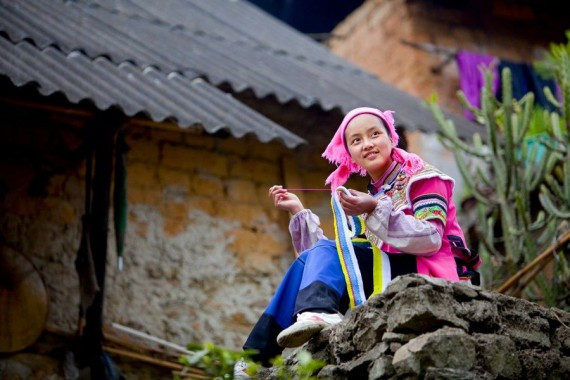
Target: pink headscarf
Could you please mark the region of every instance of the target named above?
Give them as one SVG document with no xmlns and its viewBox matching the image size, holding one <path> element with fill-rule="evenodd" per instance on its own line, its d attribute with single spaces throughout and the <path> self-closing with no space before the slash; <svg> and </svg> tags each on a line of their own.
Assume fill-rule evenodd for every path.
<svg viewBox="0 0 570 380">
<path fill-rule="evenodd" d="M 359 107 L 347 113 L 328 146 L 322 156 L 338 166 L 336 170 L 332 172 L 326 180 L 325 184 L 331 184 L 331 189 L 334 193 L 337 187 L 344 184 L 352 173 L 358 173 L 363 176 L 366 175 L 366 170 L 352 160 L 345 141 L 345 131 L 349 123 L 357 116 L 363 114 L 369 114 L 374 115 L 381 119 L 389 132 L 393 146 L 392 153 L 392 159 L 402 164 L 404 172 L 408 175 L 412 175 L 424 167 L 424 161 L 418 156 L 396 147 L 399 140 L 399 136 L 396 131 L 394 124 L 393 111 L 380 111 L 379 109 L 367 107 Z"/>
</svg>

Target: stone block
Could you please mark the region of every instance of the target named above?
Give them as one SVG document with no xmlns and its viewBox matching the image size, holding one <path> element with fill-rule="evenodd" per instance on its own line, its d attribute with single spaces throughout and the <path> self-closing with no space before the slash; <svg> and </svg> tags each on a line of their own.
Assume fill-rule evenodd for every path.
<svg viewBox="0 0 570 380">
<path fill-rule="evenodd" d="M 217 138 L 209 134 L 184 133 L 183 140 L 186 145 L 199 148 L 203 150 L 213 150 L 216 145 Z"/>
<path fill-rule="evenodd" d="M 266 143 L 262 143 L 258 141 L 256 141 L 251 144 L 250 153 L 253 158 L 260 158 L 269 161 L 278 162 L 281 157 L 286 154 L 290 154 L 288 148 L 284 146 L 281 142 L 275 141 L 271 141 Z"/>
<path fill-rule="evenodd" d="M 177 219 L 183 221 L 188 219 L 189 206 L 187 202 L 182 203 L 176 202 L 162 202 L 160 206 L 160 210 L 164 217 L 170 219 Z"/>
<path fill-rule="evenodd" d="M 246 269 L 251 269 L 266 272 L 273 267 L 272 258 L 284 252 L 286 248 L 282 243 L 277 241 L 270 234 L 257 233 L 247 229 L 234 229 L 227 234 L 233 238 L 233 242 L 229 245 L 228 249 L 234 252 L 238 260 L 238 264 Z"/>
<path fill-rule="evenodd" d="M 210 198 L 220 198 L 224 197 L 224 188 L 222 180 L 217 177 L 211 175 L 203 174 L 197 174 L 192 177 L 191 184 L 191 190 L 193 194 Z"/>
<path fill-rule="evenodd" d="M 149 226 L 147 222 L 142 222 L 129 218 L 129 226 L 134 229 L 136 235 L 141 238 L 146 238 L 148 235 L 148 228 Z"/>
<path fill-rule="evenodd" d="M 368 380 L 376 380 L 387 379 L 391 378 L 394 374 L 394 369 L 392 363 L 393 356 L 382 356 L 377 359 L 373 361 L 369 369 L 368 376 Z"/>
<path fill-rule="evenodd" d="M 461 304 L 465 313 L 459 316 L 470 322 L 470 327 L 471 331 L 490 332 L 498 331 L 500 327 L 500 318 L 497 306 L 494 302 L 490 302 L 482 300 L 473 300 L 470 302 Z"/>
<path fill-rule="evenodd" d="M 276 163 L 265 161 L 258 159 L 246 159 L 230 163 L 230 176 L 235 178 L 248 179 L 255 181 L 256 183 L 263 184 L 269 187 L 269 186 L 283 183 L 283 179 L 280 166 Z"/>
<path fill-rule="evenodd" d="M 129 204 L 144 204 L 154 206 L 159 206 L 162 202 L 162 192 L 157 189 L 141 189 L 136 187 L 134 188 L 128 188 L 127 193 Z"/>
<path fill-rule="evenodd" d="M 54 198 L 50 197 L 44 199 L 42 209 L 50 210 L 53 216 L 53 219 L 61 226 L 66 226 L 76 221 L 78 217 L 75 209 L 72 204 L 59 198 Z"/>
<path fill-rule="evenodd" d="M 476 345 L 474 339 L 461 329 L 445 327 L 434 332 L 423 334 L 411 340 L 400 348 L 394 355 L 393 363 L 397 376 L 403 376 L 407 375 L 422 376 L 428 367 L 445 368 L 464 370 L 472 368 L 476 363 Z"/>
<path fill-rule="evenodd" d="M 316 170 L 313 168 L 306 168 L 306 162 L 300 162 L 298 171 L 302 182 L 304 186 L 317 188 L 324 187 L 325 180 L 328 176 L 335 168 L 332 166 L 330 167 L 330 171 Z M 326 160 L 315 155 L 315 157 L 307 157 L 307 159 L 318 160 L 326 162 Z"/>
<path fill-rule="evenodd" d="M 472 299 L 478 297 L 480 288 L 478 287 L 462 283 L 454 283 L 452 287 L 455 295 L 458 299 L 463 300 L 467 300 Z"/>
<path fill-rule="evenodd" d="M 257 194 L 255 184 L 251 181 L 237 179 L 225 180 L 225 186 L 228 199 L 233 202 L 240 203 L 259 203 Z"/>
<path fill-rule="evenodd" d="M 498 332 L 511 338 L 519 348 L 527 348 L 531 349 L 536 348 L 546 349 L 551 347 L 550 336 L 550 327 L 548 321 L 540 317 L 531 317 L 528 312 L 513 310 L 502 313 L 501 317 L 503 329 Z"/>
<path fill-rule="evenodd" d="M 178 235 L 184 232 L 188 223 L 180 219 L 166 218 L 166 216 L 163 220 L 163 231 L 166 237 L 173 237 Z"/>
<path fill-rule="evenodd" d="M 516 353 L 516 346 L 512 340 L 505 336 L 493 334 L 473 334 L 477 344 L 478 358 L 479 365 L 496 378 L 513 379 L 519 379 L 521 375 L 521 364 Z"/>
<path fill-rule="evenodd" d="M 424 380 L 477 380 L 482 378 L 477 376 L 477 375 L 467 370 L 448 368 L 442 368 L 428 367 L 425 374 Z"/>
<path fill-rule="evenodd" d="M 352 339 L 356 349 L 361 352 L 365 352 L 376 346 L 378 342 L 385 333 L 387 325 L 385 315 L 380 314 L 371 310 L 367 312 L 353 313 L 349 320 L 354 321 L 355 329 Z"/>
<path fill-rule="evenodd" d="M 236 139 L 237 138 L 218 139 L 216 142 L 216 150 L 222 153 L 235 155 L 241 157 L 246 157 L 250 155 L 252 146 L 255 142 L 247 136 L 244 136 L 244 138 Z"/>
<path fill-rule="evenodd" d="M 349 362 L 342 365 L 341 367 L 343 371 L 347 373 L 347 378 L 356 379 L 363 379 L 368 377 L 368 370 L 371 365 L 380 358 L 385 357 L 382 348 L 378 345 L 372 349 L 367 351 Z"/>
<path fill-rule="evenodd" d="M 570 374 L 566 370 L 565 377 L 561 377 L 560 368 L 561 359 L 559 351 L 547 351 L 536 349 L 526 349 L 518 351 L 519 360 L 522 366 L 522 374 L 521 378 L 530 379 L 568 379 Z"/>
<path fill-rule="evenodd" d="M 381 340 L 386 343 L 389 344 L 394 342 L 399 343 L 406 343 L 410 340 L 416 337 L 416 335 L 412 334 L 402 334 L 391 332 L 385 332 L 382 336 Z"/>
<path fill-rule="evenodd" d="M 187 132 L 180 129 L 168 129 L 154 128 L 150 128 L 149 131 L 150 139 L 151 139 L 160 143 L 165 143 L 180 144 L 184 142 L 184 136 Z"/>
<path fill-rule="evenodd" d="M 183 170 L 179 170 L 158 166 L 158 179 L 161 186 L 178 185 L 189 188 L 190 186 L 190 177 L 188 172 Z"/>
<path fill-rule="evenodd" d="M 200 172 L 207 173 L 220 177 L 226 177 L 228 173 L 228 163 L 226 157 L 217 153 L 188 147 L 181 145 L 164 144 L 162 152 L 162 164 L 168 167 Z"/>
<path fill-rule="evenodd" d="M 197 210 L 195 209 L 201 210 L 212 216 L 215 215 L 215 208 L 213 200 L 206 197 L 200 196 L 191 196 L 188 200 L 188 210 Z"/>
<path fill-rule="evenodd" d="M 144 189 L 153 188 L 159 188 L 159 183 L 157 173 L 157 166 L 145 163 L 136 162 L 128 165 L 127 170 L 127 189 L 138 188 Z"/>
<path fill-rule="evenodd" d="M 144 162 L 154 164 L 158 163 L 160 156 L 160 149 L 158 141 L 154 140 L 143 139 L 127 138 L 127 144 L 129 147 L 127 154 L 127 163 L 138 162 Z"/>
<path fill-rule="evenodd" d="M 268 219 L 264 209 L 256 205 L 239 204 L 223 199 L 215 201 L 216 214 L 220 217 L 231 220 L 240 221 L 245 227 L 251 227 L 260 226 L 266 224 Z"/>
<path fill-rule="evenodd" d="M 226 157 L 217 153 L 206 152 L 206 153 L 201 154 L 201 156 L 197 158 L 199 164 L 196 166 L 197 172 L 207 173 L 223 178 L 227 177 L 229 171 L 228 166 L 228 161 Z"/>
<path fill-rule="evenodd" d="M 331 365 L 327 365 L 321 369 L 317 375 L 317 379 L 330 380 L 343 380 L 347 379 L 347 375 L 339 366 Z"/>
<path fill-rule="evenodd" d="M 418 335 L 425 332 L 431 331 L 443 326 L 453 326 L 468 330 L 469 326 L 468 322 L 459 318 L 455 315 L 454 311 L 458 304 L 451 294 L 427 285 L 423 285 L 415 288 L 409 288 L 404 292 L 396 294 L 387 304 L 388 316 L 388 331 L 407 333 L 414 333 Z"/>
<path fill-rule="evenodd" d="M 427 279 L 424 275 L 410 274 L 412 275 L 401 276 L 390 282 L 389 284 L 382 294 L 387 298 L 390 298 L 400 293 L 408 288 L 412 288 L 427 284 Z"/>
</svg>

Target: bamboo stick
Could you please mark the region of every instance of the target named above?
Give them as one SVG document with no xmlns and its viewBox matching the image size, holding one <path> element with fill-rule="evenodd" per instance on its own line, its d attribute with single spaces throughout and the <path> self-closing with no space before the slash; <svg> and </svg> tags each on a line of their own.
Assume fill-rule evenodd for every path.
<svg viewBox="0 0 570 380">
<path fill-rule="evenodd" d="M 117 323 L 112 323 L 112 327 L 119 330 L 138 337 L 148 340 L 153 342 L 176 350 L 182 353 L 189 354 L 192 353 L 184 347 L 150 335 L 145 333 L 126 326 L 121 325 Z"/>
<path fill-rule="evenodd" d="M 540 264 L 536 266 L 532 272 L 525 278 L 525 280 L 513 289 L 512 296 L 516 297 L 520 297 L 523 290 L 531 283 L 535 276 L 537 276 L 544 268 L 544 267 L 550 263 L 553 257 L 551 254 L 540 263 Z"/>
<path fill-rule="evenodd" d="M 204 371 L 194 368 L 190 367 L 186 367 L 181 364 L 159 359 L 150 356 L 129 351 L 104 345 L 102 348 L 110 353 L 142 361 L 159 366 L 177 371 L 180 373 L 185 373 L 195 379 L 208 379 L 211 378 L 205 375 Z"/>
<path fill-rule="evenodd" d="M 111 353 L 138 360 L 153 364 L 167 368 L 175 370 L 181 370 L 184 368 L 182 364 L 172 362 L 151 357 L 151 356 L 146 355 L 104 345 L 103 349 Z"/>
<path fill-rule="evenodd" d="M 181 364 L 152 357 L 144 352 L 144 351 L 156 354 L 164 354 L 163 352 L 123 338 L 116 337 L 111 335 L 112 331 L 105 331 L 109 328 L 104 328 L 104 340 L 112 344 L 122 346 L 122 348 L 114 347 L 107 344 L 103 345 L 103 348 L 108 352 L 153 364 L 175 370 L 190 372 L 196 379 L 209 378 L 203 376 L 204 372 L 198 369 L 191 367 L 185 367 Z M 69 332 L 54 325 L 46 324 L 44 331 L 70 339 L 74 338 L 75 334 Z"/>
<path fill-rule="evenodd" d="M 547 258 L 555 251 L 560 247 L 570 240 L 570 231 L 567 231 L 562 237 L 558 239 L 556 243 L 552 245 L 548 248 L 531 262 L 501 285 L 496 291 L 500 293 L 505 293 L 509 289 L 523 276 L 531 270 L 537 265 Z"/>
</svg>

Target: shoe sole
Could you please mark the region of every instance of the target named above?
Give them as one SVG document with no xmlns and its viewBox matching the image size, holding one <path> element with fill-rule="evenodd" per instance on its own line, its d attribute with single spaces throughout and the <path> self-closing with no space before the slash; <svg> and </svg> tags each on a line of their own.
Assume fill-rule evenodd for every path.
<svg viewBox="0 0 570 380">
<path fill-rule="evenodd" d="M 295 331 L 290 331 L 284 330 L 278 335 L 277 340 L 278 345 L 284 348 L 292 348 L 300 346 L 306 342 L 314 335 L 318 333 L 329 325 L 324 323 L 322 324 L 311 324 L 298 329 Z"/>
</svg>

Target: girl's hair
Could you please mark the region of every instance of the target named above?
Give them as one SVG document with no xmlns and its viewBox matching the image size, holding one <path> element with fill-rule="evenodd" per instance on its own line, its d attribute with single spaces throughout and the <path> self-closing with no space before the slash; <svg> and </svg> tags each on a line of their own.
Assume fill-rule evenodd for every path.
<svg viewBox="0 0 570 380">
<path fill-rule="evenodd" d="M 348 125 L 356 116 L 364 114 L 370 114 L 378 117 L 386 128 L 390 136 L 393 147 L 391 154 L 394 160 L 403 164 L 406 174 L 411 175 L 422 169 L 424 165 L 423 160 L 418 156 L 397 148 L 399 138 L 394 125 L 393 111 L 380 111 L 379 109 L 368 107 L 360 107 L 353 110 L 346 114 L 331 141 L 322 155 L 325 158 L 337 165 L 337 169 L 331 173 L 324 183 L 331 184 L 331 189 L 334 193 L 337 187 L 344 184 L 352 173 L 358 173 L 363 176 L 366 175 L 366 170 L 352 160 L 345 141 L 345 132 Z"/>
</svg>

